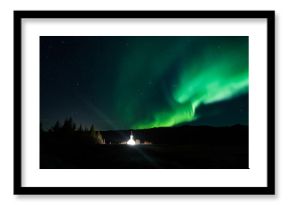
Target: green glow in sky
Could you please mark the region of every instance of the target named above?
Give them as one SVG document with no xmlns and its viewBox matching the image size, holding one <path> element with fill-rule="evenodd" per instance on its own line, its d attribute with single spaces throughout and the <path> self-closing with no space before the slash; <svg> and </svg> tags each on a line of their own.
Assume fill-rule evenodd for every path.
<svg viewBox="0 0 290 205">
<path fill-rule="evenodd" d="M 238 124 L 248 124 L 248 75 L 249 65 L 248 48 L 249 40 L 247 36 L 57 36 L 42 36 L 40 40 L 41 102 L 41 121 L 47 127 L 54 124 L 57 120 L 61 121 L 71 116 L 77 123 L 88 127 L 94 124 L 97 130 L 117 130 L 160 127 L 168 127 L 178 125 L 196 125 L 223 126 Z"/>
<path fill-rule="evenodd" d="M 122 114 L 126 116 L 125 120 L 135 128 L 169 127 L 181 123 L 192 121 L 198 118 L 195 112 L 197 107 L 202 104 L 214 103 L 220 101 L 232 98 L 241 94 L 248 92 L 248 37 L 185 37 L 181 38 L 173 37 L 162 38 L 162 37 L 151 39 L 145 37 L 142 42 L 138 39 L 130 39 L 128 44 L 131 45 L 122 57 L 118 85 L 118 109 L 120 109 Z"/>
</svg>

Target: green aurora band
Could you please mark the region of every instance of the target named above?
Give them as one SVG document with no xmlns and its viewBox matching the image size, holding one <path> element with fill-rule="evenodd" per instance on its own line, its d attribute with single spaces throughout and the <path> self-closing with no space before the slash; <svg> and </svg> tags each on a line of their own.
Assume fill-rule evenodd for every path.
<svg viewBox="0 0 290 205">
<path fill-rule="evenodd" d="M 244 36 L 239 36 L 233 37 L 229 36 L 219 37 L 214 36 L 194 37 L 124 37 L 129 46 L 123 51 L 118 60 L 120 68 L 116 73 L 117 81 L 115 87 L 116 111 L 123 116 L 124 122 L 131 127 L 135 129 L 141 129 L 157 127 L 167 127 L 177 125 L 181 123 L 189 122 L 201 117 L 196 114 L 196 110 L 199 106 L 217 102 L 233 98 L 242 94 L 248 93 L 248 37 Z"/>
</svg>

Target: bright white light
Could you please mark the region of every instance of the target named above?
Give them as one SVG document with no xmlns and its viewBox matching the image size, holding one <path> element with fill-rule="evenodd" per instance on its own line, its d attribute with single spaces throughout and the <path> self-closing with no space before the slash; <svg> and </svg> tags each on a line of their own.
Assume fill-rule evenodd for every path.
<svg viewBox="0 0 290 205">
<path fill-rule="evenodd" d="M 133 134 L 131 132 L 130 138 L 127 142 L 128 145 L 135 145 L 136 144 L 133 138 Z"/>
</svg>

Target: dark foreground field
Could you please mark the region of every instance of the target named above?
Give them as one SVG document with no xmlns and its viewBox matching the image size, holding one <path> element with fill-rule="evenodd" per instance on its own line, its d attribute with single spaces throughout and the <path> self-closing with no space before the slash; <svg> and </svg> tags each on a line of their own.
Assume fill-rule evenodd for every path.
<svg viewBox="0 0 290 205">
<path fill-rule="evenodd" d="M 189 126 L 166 128 L 156 128 L 132 131 L 136 139 L 138 139 L 142 142 L 148 141 L 153 144 L 143 144 L 132 146 L 118 143 L 129 141 L 131 130 L 115 131 L 102 131 L 101 134 L 107 144 L 97 144 L 92 136 L 96 136 L 94 130 L 90 136 L 90 132 L 85 132 L 61 130 L 52 132 L 41 132 L 40 155 L 40 168 L 48 169 L 52 168 L 69 169 L 150 169 L 248 169 L 248 126 L 237 125 L 229 127 Z"/>
<path fill-rule="evenodd" d="M 53 150 L 48 147 L 41 150 L 40 168 L 47 169 L 53 168 L 84 169 L 108 169 L 112 168 L 119 169 L 132 169 L 136 168 L 147 169 L 161 169 L 165 168 L 172 169 L 217 169 L 248 168 L 248 149 L 244 146 L 224 146 L 220 145 L 216 146 L 210 145 L 137 145 L 133 146 L 125 145 L 92 145 L 84 147 L 80 146 L 63 147 L 64 146 L 54 146 Z"/>
</svg>

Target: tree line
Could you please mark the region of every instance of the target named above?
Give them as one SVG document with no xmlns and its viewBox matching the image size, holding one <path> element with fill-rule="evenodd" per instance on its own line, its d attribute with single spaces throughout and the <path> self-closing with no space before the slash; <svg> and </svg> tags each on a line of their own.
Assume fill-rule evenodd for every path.
<svg viewBox="0 0 290 205">
<path fill-rule="evenodd" d="M 65 119 L 63 123 L 60 123 L 60 121 L 56 121 L 56 123 L 50 128 L 46 131 L 43 128 L 41 123 L 40 128 L 40 135 L 44 138 L 57 138 L 58 141 L 73 142 L 77 142 L 96 144 L 105 144 L 105 140 L 102 135 L 100 131 L 97 132 L 93 124 L 91 126 L 89 129 L 86 127 L 82 127 L 82 125 L 76 126 L 76 124 L 71 117 L 66 119 Z"/>
</svg>

